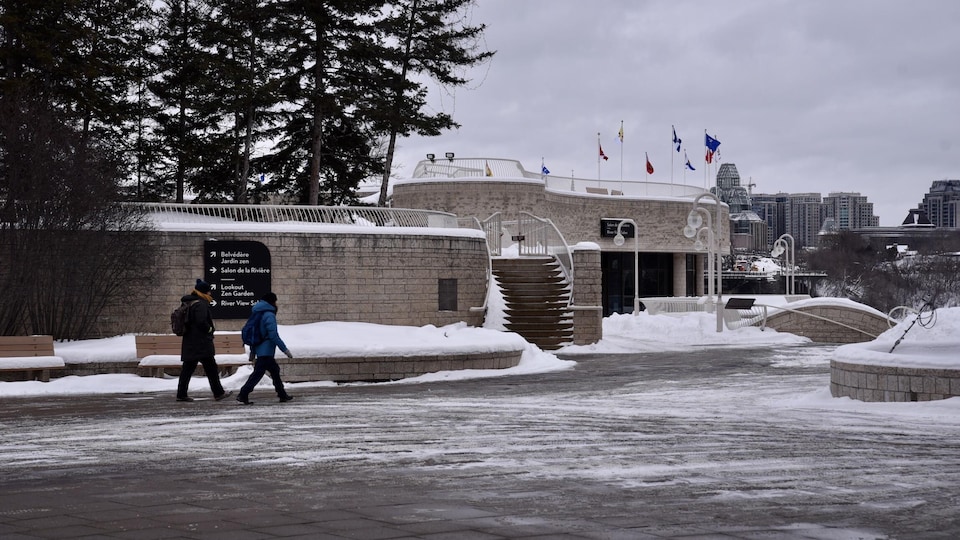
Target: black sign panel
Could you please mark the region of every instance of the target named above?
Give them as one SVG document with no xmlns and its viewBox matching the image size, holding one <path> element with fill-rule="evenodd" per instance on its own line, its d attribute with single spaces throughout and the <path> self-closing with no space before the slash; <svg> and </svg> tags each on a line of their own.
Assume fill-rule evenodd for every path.
<svg viewBox="0 0 960 540">
<path fill-rule="evenodd" d="M 621 222 L 621 220 L 611 219 L 601 219 L 601 237 L 616 237 L 618 226 Z M 625 221 L 620 229 L 621 234 L 626 238 L 634 238 L 635 232 L 634 224 Z"/>
<path fill-rule="evenodd" d="M 211 284 L 211 293 L 213 297 L 213 317 L 224 319 L 246 319 L 250 314 L 251 307 L 258 299 L 271 290 L 271 259 L 269 250 L 263 243 L 252 241 L 217 241 L 209 240 L 204 243 L 205 280 Z"/>
</svg>

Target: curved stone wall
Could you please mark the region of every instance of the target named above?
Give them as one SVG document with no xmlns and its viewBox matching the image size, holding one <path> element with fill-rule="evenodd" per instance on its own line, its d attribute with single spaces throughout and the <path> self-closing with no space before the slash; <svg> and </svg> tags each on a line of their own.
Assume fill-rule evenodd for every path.
<svg viewBox="0 0 960 540">
<path fill-rule="evenodd" d="M 640 249 L 646 252 L 701 253 L 694 250 L 692 241 L 684 237 L 681 232 L 694 199 L 687 197 L 632 197 L 547 190 L 543 182 L 530 179 L 506 179 L 462 178 L 454 180 L 426 178 L 398 181 L 393 188 L 393 206 L 400 208 L 418 208 L 448 212 L 463 217 L 473 216 L 482 220 L 499 211 L 505 220 L 515 219 L 520 211 L 525 211 L 540 217 L 551 219 L 570 245 L 585 241 L 597 243 L 603 251 L 633 251 L 634 245 L 630 240 L 622 246 L 616 246 L 611 237 L 601 237 L 600 218 L 631 218 L 638 224 Z M 720 217 L 722 225 L 720 242 L 723 253 L 729 253 L 729 207 L 721 204 Z M 704 198 L 703 205 L 710 209 L 712 201 Z"/>
<path fill-rule="evenodd" d="M 867 402 L 890 401 L 897 402 L 937 400 L 960 396 L 960 369 L 942 369 L 858 364 L 850 361 L 831 360 L 831 395 L 835 397 L 847 397 Z"/>
<path fill-rule="evenodd" d="M 766 319 L 766 326 L 781 332 L 790 333 L 810 338 L 813 342 L 824 343 L 858 343 L 872 340 L 889 328 L 886 318 L 872 312 L 839 305 L 820 305 L 792 307 L 788 306 L 793 311 L 777 311 Z"/>
<path fill-rule="evenodd" d="M 210 239 L 258 241 L 264 244 L 271 253 L 271 287 L 280 297 L 278 318 L 282 324 L 299 324 L 334 320 L 417 326 L 432 324 L 438 326 L 464 321 L 477 327 L 482 324 L 484 312 L 470 309 L 484 305 L 488 284 L 488 254 L 484 237 L 480 231 L 454 229 L 450 235 L 423 232 L 399 231 L 394 233 L 368 228 L 371 232 L 194 232 L 154 231 L 145 235 L 145 241 L 156 246 L 159 264 L 154 275 L 145 275 L 138 287 L 143 293 L 135 298 L 111 298 L 98 323 L 97 336 L 109 336 L 126 333 L 169 333 L 169 316 L 181 296 L 192 289 L 195 279 L 204 276 L 203 242 Z M 456 310 L 439 311 L 439 279 L 456 279 Z M 218 330 L 239 330 L 245 320 L 217 320 Z"/>
</svg>

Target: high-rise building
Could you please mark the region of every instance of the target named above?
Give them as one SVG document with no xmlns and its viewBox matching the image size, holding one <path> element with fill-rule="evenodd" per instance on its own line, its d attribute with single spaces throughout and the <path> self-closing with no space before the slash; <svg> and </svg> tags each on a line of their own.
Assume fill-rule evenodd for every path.
<svg viewBox="0 0 960 540">
<path fill-rule="evenodd" d="M 716 185 L 711 191 L 723 202 L 729 206 L 730 212 L 730 227 L 732 248 L 751 252 L 765 250 L 768 244 L 767 235 L 767 228 L 764 222 L 753 210 L 748 190 L 740 185 L 740 175 L 734 163 L 722 163 L 718 171 Z"/>
<path fill-rule="evenodd" d="M 767 233 L 767 245 L 764 251 L 771 249 L 774 242 L 783 234 L 787 232 L 786 225 L 787 210 L 789 193 L 778 193 L 776 194 L 755 194 L 751 195 L 751 205 L 753 210 L 766 225 Z"/>
<path fill-rule="evenodd" d="M 790 193 L 787 197 L 786 232 L 792 236 L 798 249 L 802 247 L 814 247 L 818 245 L 818 237 L 823 221 L 823 210 L 822 197 L 820 193 Z"/>
<path fill-rule="evenodd" d="M 833 192 L 823 199 L 823 221 L 832 220 L 832 226 L 834 230 L 848 230 L 879 226 L 879 217 L 873 214 L 873 203 L 868 202 L 866 197 L 857 192 Z"/>
<path fill-rule="evenodd" d="M 918 207 L 927 217 L 936 228 L 958 228 L 960 221 L 958 214 L 960 210 L 960 180 L 938 180 L 933 182 L 932 186 Z"/>
</svg>

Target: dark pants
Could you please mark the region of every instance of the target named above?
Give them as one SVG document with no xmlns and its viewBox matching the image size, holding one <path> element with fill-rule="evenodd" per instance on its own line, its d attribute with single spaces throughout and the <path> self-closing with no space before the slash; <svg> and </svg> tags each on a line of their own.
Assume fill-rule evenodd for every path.
<svg viewBox="0 0 960 540">
<path fill-rule="evenodd" d="M 280 375 L 280 368 L 274 356 L 263 356 L 257 358 L 251 375 L 241 389 L 238 398 L 243 399 L 248 397 L 255 387 L 261 380 L 265 373 L 269 372 L 276 392 L 279 397 L 283 398 L 287 396 Z"/>
<path fill-rule="evenodd" d="M 199 361 L 195 359 L 191 360 L 184 360 L 179 379 L 177 395 L 178 398 L 187 397 L 190 380 L 196 369 L 198 363 L 202 364 L 211 389 L 215 397 L 221 396 L 225 393 L 219 378 L 219 369 L 213 357 L 208 357 Z"/>
</svg>

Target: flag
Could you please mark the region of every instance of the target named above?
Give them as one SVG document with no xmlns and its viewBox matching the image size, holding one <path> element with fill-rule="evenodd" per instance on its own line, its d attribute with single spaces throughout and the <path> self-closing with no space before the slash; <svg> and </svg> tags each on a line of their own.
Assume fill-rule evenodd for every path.
<svg viewBox="0 0 960 540">
<path fill-rule="evenodd" d="M 621 143 L 623 142 L 624 138 L 623 122 L 621 122 L 621 126 L 618 135 L 618 137 Z"/>
<path fill-rule="evenodd" d="M 488 177 L 492 177 L 493 175 L 492 171 L 489 166 L 488 162 L 485 161 L 485 175 Z"/>
<path fill-rule="evenodd" d="M 605 161 L 609 159 L 604 153 L 602 147 L 598 140 L 599 153 L 599 157 L 601 157 Z"/>
<path fill-rule="evenodd" d="M 654 169 L 650 161 L 649 162 L 649 157 L 648 157 L 645 152 L 646 160 L 646 169 L 648 174 L 652 174 L 654 173 Z"/>
<path fill-rule="evenodd" d="M 686 163 L 686 167 L 690 170 L 695 170 L 695 169 L 692 165 L 688 157 L 687 156 L 686 152 L 684 152 L 684 156 Z"/>
<path fill-rule="evenodd" d="M 712 152 L 716 152 L 721 142 L 710 136 L 705 134 L 705 146 Z"/>
<path fill-rule="evenodd" d="M 549 169 L 545 167 L 545 166 L 542 162 L 542 166 L 541 171 L 543 175 L 549 175 L 550 173 Z"/>
<path fill-rule="evenodd" d="M 677 135 L 675 129 L 676 128 L 672 126 L 673 132 L 673 142 L 676 146 L 676 150 L 679 154 L 681 147 L 681 140 Z"/>
<path fill-rule="evenodd" d="M 706 152 L 705 159 L 706 163 L 712 163 L 713 159 L 714 153 L 718 151 L 719 146 L 721 143 L 716 139 L 706 134 L 705 135 L 705 140 Z"/>
</svg>

